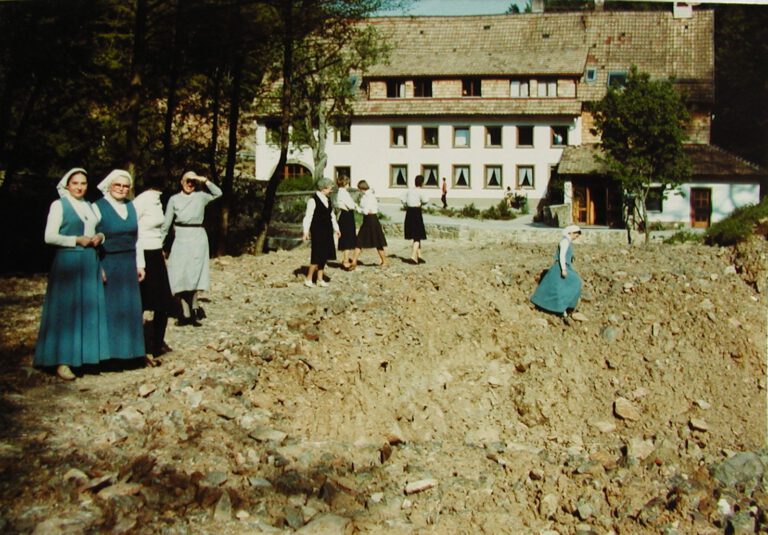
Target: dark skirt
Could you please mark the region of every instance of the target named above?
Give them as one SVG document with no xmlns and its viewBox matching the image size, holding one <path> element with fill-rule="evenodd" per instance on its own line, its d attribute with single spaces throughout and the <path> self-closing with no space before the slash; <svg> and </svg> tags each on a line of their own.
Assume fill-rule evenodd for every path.
<svg viewBox="0 0 768 535">
<path fill-rule="evenodd" d="M 310 263 L 324 266 L 328 260 L 336 260 L 336 252 L 332 234 L 328 234 L 327 236 L 312 236 L 311 245 L 311 254 Z"/>
<path fill-rule="evenodd" d="M 340 236 L 338 242 L 338 250 L 342 251 L 347 250 L 353 250 L 356 246 L 356 233 L 354 213 L 350 210 L 341 210 L 339 214 L 338 221 L 340 232 Z"/>
<path fill-rule="evenodd" d="M 107 253 L 102 259 L 102 267 L 106 275 L 106 282 L 104 287 L 110 358 L 128 359 L 146 356 L 144 337 L 142 307 L 136 265 L 136 254 L 135 250 L 121 252 Z"/>
<path fill-rule="evenodd" d="M 404 222 L 404 237 L 411 240 L 420 241 L 426 239 L 426 234 L 421 207 L 407 207 Z"/>
<path fill-rule="evenodd" d="M 175 308 L 172 294 L 170 288 L 168 274 L 165 260 L 162 249 L 156 249 L 154 250 L 144 250 L 145 268 L 145 277 L 140 286 L 141 294 L 142 309 L 147 310 L 171 313 Z"/>
<path fill-rule="evenodd" d="M 357 247 L 363 249 L 369 248 L 382 249 L 387 246 L 387 242 L 377 215 L 374 213 L 365 215 L 357 236 Z"/>
</svg>

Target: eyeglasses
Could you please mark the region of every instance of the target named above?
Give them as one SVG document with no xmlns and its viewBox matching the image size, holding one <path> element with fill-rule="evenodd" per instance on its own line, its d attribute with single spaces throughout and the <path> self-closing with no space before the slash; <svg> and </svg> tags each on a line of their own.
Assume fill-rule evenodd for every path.
<svg viewBox="0 0 768 535">
<path fill-rule="evenodd" d="M 131 188 L 130 184 L 112 184 L 112 187 L 118 189 L 129 189 Z"/>
</svg>

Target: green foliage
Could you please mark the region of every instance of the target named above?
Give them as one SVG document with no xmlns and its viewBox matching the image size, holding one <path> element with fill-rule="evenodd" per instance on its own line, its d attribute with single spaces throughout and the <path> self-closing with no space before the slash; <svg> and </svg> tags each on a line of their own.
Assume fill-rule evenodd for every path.
<svg viewBox="0 0 768 535">
<path fill-rule="evenodd" d="M 730 215 L 726 218 L 712 225 L 706 232 L 704 238 L 705 243 L 711 245 L 728 246 L 743 242 L 753 234 L 757 225 L 768 218 L 768 196 L 761 203 L 754 205 L 750 205 L 738 208 Z"/>
<path fill-rule="evenodd" d="M 314 178 L 310 175 L 302 175 L 304 176 L 292 177 L 282 180 L 278 187 L 278 192 L 305 191 L 314 191 Z"/>
<path fill-rule="evenodd" d="M 506 200 L 507 199 L 502 199 L 498 204 L 490 207 L 482 212 L 481 211 L 480 217 L 484 219 L 507 220 L 514 219 L 515 215 L 512 211 Z"/>
<path fill-rule="evenodd" d="M 662 243 L 669 244 L 694 243 L 699 243 L 703 241 L 703 237 L 702 233 L 692 231 L 688 230 L 683 230 L 677 232 L 669 237 L 664 239 Z"/>
<path fill-rule="evenodd" d="M 481 211 L 476 207 L 475 207 L 474 203 L 469 203 L 461 208 L 458 213 L 461 217 L 474 218 L 479 218 Z"/>
</svg>

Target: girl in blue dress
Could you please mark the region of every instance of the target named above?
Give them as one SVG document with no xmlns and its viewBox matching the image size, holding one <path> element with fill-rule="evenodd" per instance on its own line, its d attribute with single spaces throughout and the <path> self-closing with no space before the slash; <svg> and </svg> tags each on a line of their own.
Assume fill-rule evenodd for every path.
<svg viewBox="0 0 768 535">
<path fill-rule="evenodd" d="M 582 280 L 572 267 L 573 257 L 573 243 L 581 234 L 581 229 L 576 225 L 570 225 L 563 229 L 563 236 L 558 245 L 554 263 L 542 279 L 531 298 L 532 302 L 541 309 L 561 315 L 567 320 L 567 311 L 575 308 L 581 295 Z"/>
<path fill-rule="evenodd" d="M 91 204 L 84 199 L 87 188 L 87 174 L 83 168 L 74 168 L 67 172 L 56 186 L 60 198 L 51 204 L 45 230 L 45 242 L 57 248 L 50 271 L 34 358 L 34 366 L 57 366 L 57 375 L 64 380 L 72 380 L 76 377 L 71 368 L 91 364 L 96 364 L 109 357 L 104 290 L 96 248 L 103 241 L 103 235 L 96 233 L 98 217 Z"/>
<path fill-rule="evenodd" d="M 120 359 L 144 358 L 146 354 L 143 327 L 143 316 L 139 284 L 145 275 L 143 255 L 137 255 L 136 246 L 138 235 L 138 221 L 134 205 L 127 199 L 132 183 L 130 174 L 123 170 L 113 170 L 98 186 L 104 196 L 94 204 L 100 216 L 100 221 L 96 228 L 106 236 L 101 247 L 102 265 L 105 283 L 105 295 L 107 324 L 109 333 L 109 358 Z"/>
</svg>

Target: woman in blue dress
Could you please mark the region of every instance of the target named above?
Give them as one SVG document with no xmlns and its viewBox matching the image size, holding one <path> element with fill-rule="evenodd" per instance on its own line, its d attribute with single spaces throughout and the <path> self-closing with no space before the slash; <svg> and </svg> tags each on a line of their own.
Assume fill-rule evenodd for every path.
<svg viewBox="0 0 768 535">
<path fill-rule="evenodd" d="M 538 307 L 544 310 L 561 315 L 567 320 L 567 311 L 575 308 L 581 295 L 582 280 L 572 267 L 573 257 L 573 243 L 581 234 L 581 229 L 576 225 L 570 225 L 563 229 L 563 236 L 558 245 L 554 263 L 544 276 L 532 296 L 531 301 Z"/>
<path fill-rule="evenodd" d="M 134 206 L 127 198 L 131 188 L 132 180 L 130 174 L 123 170 L 113 170 L 98 186 L 104 196 L 95 203 L 95 208 L 99 213 L 100 219 L 97 230 L 103 233 L 105 237 L 101 247 L 102 265 L 105 283 L 105 294 L 107 325 L 109 333 L 109 357 L 116 359 L 144 358 L 146 354 L 143 327 L 143 316 L 139 283 L 144 277 L 144 255 L 137 255 L 136 246 L 138 235 L 138 221 Z"/>
<path fill-rule="evenodd" d="M 103 235 L 96 233 L 98 217 L 91 204 L 84 199 L 87 188 L 87 174 L 83 168 L 74 168 L 67 172 L 56 186 L 60 198 L 51 204 L 45 230 L 45 242 L 57 248 L 50 271 L 34 358 L 34 366 L 57 366 L 57 375 L 64 380 L 72 380 L 76 377 L 71 368 L 91 364 L 97 364 L 109 356 L 104 291 L 96 249 L 103 240 Z"/>
</svg>

